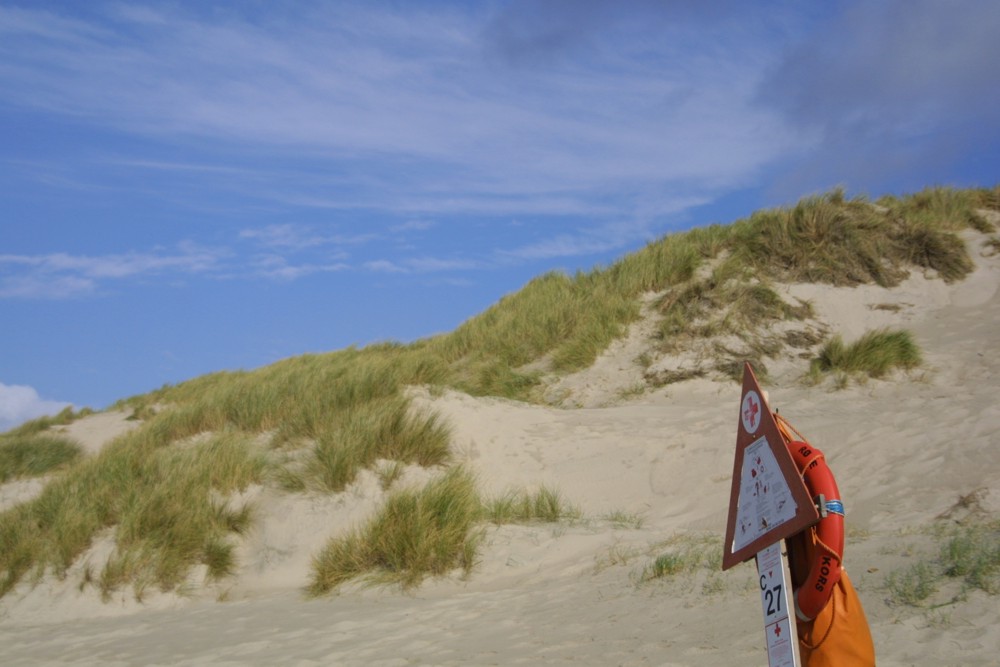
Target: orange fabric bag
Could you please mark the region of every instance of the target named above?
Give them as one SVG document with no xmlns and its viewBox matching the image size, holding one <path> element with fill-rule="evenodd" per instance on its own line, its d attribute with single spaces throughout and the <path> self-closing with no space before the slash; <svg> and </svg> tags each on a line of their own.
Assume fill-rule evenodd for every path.
<svg viewBox="0 0 1000 667">
<path fill-rule="evenodd" d="M 873 642 L 863 608 L 845 570 L 835 587 L 829 602 L 812 622 L 798 623 L 799 638 L 802 667 L 872 667 L 876 664 Z"/>
<path fill-rule="evenodd" d="M 851 583 L 846 570 L 842 570 L 840 579 L 835 586 L 828 603 L 811 622 L 797 622 L 802 667 L 874 667 L 876 663 L 874 647 L 866 617 L 859 598 Z M 813 557 L 814 543 L 813 529 L 809 529 L 788 539 L 789 561 L 793 583 L 797 586 L 805 577 Z"/>
</svg>

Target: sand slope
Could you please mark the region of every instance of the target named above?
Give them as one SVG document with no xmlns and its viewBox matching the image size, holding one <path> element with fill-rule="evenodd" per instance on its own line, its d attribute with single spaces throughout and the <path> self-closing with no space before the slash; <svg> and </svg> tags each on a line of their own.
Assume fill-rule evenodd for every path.
<svg viewBox="0 0 1000 667">
<path fill-rule="evenodd" d="M 595 408 L 561 409 L 415 390 L 416 403 L 438 411 L 453 424 L 456 455 L 473 467 L 488 492 L 547 483 L 584 511 L 586 519 L 572 524 L 490 528 L 479 566 L 469 579 L 434 580 L 412 592 L 352 587 L 329 599 L 304 601 L 300 592 L 310 555 L 331 533 L 362 520 L 381 498 L 374 476 L 366 475 L 346 493 L 331 498 L 286 497 L 252 489 L 264 512 L 264 522 L 242 549 L 243 572 L 237 582 L 184 596 L 160 594 L 139 605 L 127 596 L 103 605 L 92 588 L 79 593 L 72 573 L 65 582 L 47 581 L 0 600 L 0 662 L 5 665 L 410 665 L 419 664 L 766 665 L 753 565 L 636 585 L 636 575 L 674 536 L 724 533 L 738 409 L 738 385 L 698 379 L 623 399 L 622 390 L 634 385 L 636 341 L 644 335 L 640 328 L 590 370 L 560 382 L 560 392 Z M 846 560 L 871 622 L 880 665 L 996 665 L 1000 654 L 1000 599 L 972 591 L 964 601 L 931 611 L 886 604 L 885 577 L 935 549 L 925 529 L 959 517 L 943 518 L 961 496 L 977 491 L 975 510 L 996 516 L 1000 509 L 1000 258 L 984 252 L 979 234 L 967 236 L 978 270 L 966 281 L 953 285 L 916 274 L 895 290 L 789 285 L 787 295 L 813 300 L 822 325 L 851 339 L 877 325 L 906 326 L 924 350 L 926 365 L 916 372 L 833 392 L 831 385 L 804 387 L 796 381 L 806 362 L 776 362 L 770 402 L 824 451 L 840 485 L 848 513 L 849 533 Z M 607 518 L 613 512 L 643 517 L 640 527 L 617 524 Z M 419 484 L 428 473 L 412 469 L 406 481 Z"/>
</svg>

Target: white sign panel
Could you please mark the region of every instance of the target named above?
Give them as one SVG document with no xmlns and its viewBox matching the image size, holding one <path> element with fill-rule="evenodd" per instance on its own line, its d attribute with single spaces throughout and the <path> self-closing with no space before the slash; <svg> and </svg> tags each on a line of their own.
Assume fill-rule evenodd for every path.
<svg viewBox="0 0 1000 667">
<path fill-rule="evenodd" d="M 796 506 L 792 494 L 765 436 L 761 436 L 745 449 L 740 484 L 739 505 L 737 512 L 733 551 L 737 551 L 763 535 L 796 516 Z"/>
<path fill-rule="evenodd" d="M 793 601 L 790 579 L 782 552 L 782 543 L 778 542 L 757 553 L 757 565 L 760 585 L 765 634 L 769 663 L 769 667 L 794 667 L 798 666 L 797 639 L 795 628 L 790 621 L 789 608 Z"/>
</svg>

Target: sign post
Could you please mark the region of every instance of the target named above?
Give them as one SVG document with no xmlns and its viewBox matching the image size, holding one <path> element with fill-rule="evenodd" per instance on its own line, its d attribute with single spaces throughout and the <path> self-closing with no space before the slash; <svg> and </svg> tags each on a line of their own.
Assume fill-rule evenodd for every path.
<svg viewBox="0 0 1000 667">
<path fill-rule="evenodd" d="M 787 448 L 750 365 L 745 363 L 737 440 L 722 567 L 723 571 L 756 556 L 768 653 L 769 667 L 796 667 L 800 664 L 795 623 L 789 619 L 794 600 L 787 557 L 783 550 L 783 540 L 819 522 L 819 514 Z"/>
<path fill-rule="evenodd" d="M 761 592 L 765 636 L 769 663 L 769 667 L 797 667 L 801 664 L 799 655 L 796 623 L 790 621 L 789 610 L 794 606 L 794 599 L 787 556 L 783 551 L 783 542 L 779 541 L 758 553 L 756 559 Z"/>
</svg>

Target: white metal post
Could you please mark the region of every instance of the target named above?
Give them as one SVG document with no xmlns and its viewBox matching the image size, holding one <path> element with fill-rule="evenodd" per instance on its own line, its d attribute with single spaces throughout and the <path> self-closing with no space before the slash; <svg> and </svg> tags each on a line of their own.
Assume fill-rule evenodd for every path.
<svg viewBox="0 0 1000 667">
<path fill-rule="evenodd" d="M 760 586 L 766 643 L 769 663 L 769 667 L 800 667 L 797 632 L 794 617 L 790 615 L 794 608 L 794 599 L 788 562 L 787 553 L 784 549 L 784 540 L 780 540 L 757 553 L 756 560 Z"/>
</svg>

